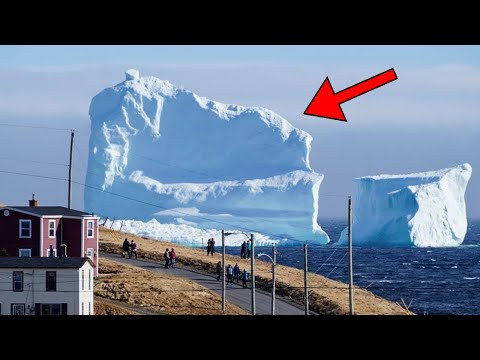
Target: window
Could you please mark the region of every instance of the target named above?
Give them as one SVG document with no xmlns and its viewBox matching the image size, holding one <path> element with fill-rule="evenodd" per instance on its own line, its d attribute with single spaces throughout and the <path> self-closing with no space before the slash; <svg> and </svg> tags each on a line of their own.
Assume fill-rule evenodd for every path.
<svg viewBox="0 0 480 360">
<path fill-rule="evenodd" d="M 84 274 L 84 270 L 82 270 L 81 276 L 82 290 L 84 290 L 85 286 L 84 287 L 85 283 Z"/>
<path fill-rule="evenodd" d="M 60 315 L 62 314 L 61 309 L 61 304 L 41 304 L 41 315 Z"/>
<path fill-rule="evenodd" d="M 19 257 L 31 257 L 31 249 L 19 249 Z"/>
<path fill-rule="evenodd" d="M 55 238 L 55 224 L 56 226 L 55 220 L 49 220 L 49 238 Z"/>
<path fill-rule="evenodd" d="M 87 248 L 87 257 L 91 259 L 92 261 L 93 259 L 93 248 Z"/>
<path fill-rule="evenodd" d="M 19 220 L 19 237 L 22 238 L 31 238 L 31 220 Z"/>
<path fill-rule="evenodd" d="M 13 291 L 18 292 L 22 292 L 23 290 L 23 271 L 14 271 L 13 274 Z"/>
<path fill-rule="evenodd" d="M 14 315 L 25 315 L 25 304 L 12 304 L 11 307 L 11 314 Z"/>
<path fill-rule="evenodd" d="M 93 229 L 94 221 L 92 220 L 88 220 L 87 223 L 87 237 L 89 238 L 93 238 Z"/>
<path fill-rule="evenodd" d="M 57 249 L 53 249 L 53 257 L 56 257 L 57 255 Z M 47 249 L 47 257 L 50 257 L 50 249 Z"/>
<path fill-rule="evenodd" d="M 91 269 L 89 269 L 88 272 L 88 285 L 89 283 L 88 288 L 88 290 L 91 290 L 91 280 L 92 278 L 91 273 Z"/>
<path fill-rule="evenodd" d="M 91 302 L 88 302 L 88 315 L 91 315 Z"/>
<path fill-rule="evenodd" d="M 46 304 L 36 303 L 35 306 L 35 315 L 67 315 L 67 303 L 57 304 Z"/>
<path fill-rule="evenodd" d="M 84 302 L 82 302 L 81 311 L 81 315 L 84 315 Z"/>
<path fill-rule="evenodd" d="M 46 274 L 46 291 L 56 291 L 56 271 L 47 271 Z"/>
</svg>

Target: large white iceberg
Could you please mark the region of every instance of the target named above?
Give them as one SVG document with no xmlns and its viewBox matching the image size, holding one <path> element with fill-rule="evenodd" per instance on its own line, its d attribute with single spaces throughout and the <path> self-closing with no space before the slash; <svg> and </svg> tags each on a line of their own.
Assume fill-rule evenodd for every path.
<svg viewBox="0 0 480 360">
<path fill-rule="evenodd" d="M 104 217 L 148 221 L 155 219 L 161 222 L 195 226 L 201 229 L 239 229 L 281 236 L 286 244 L 293 240 L 307 240 L 322 244 L 329 242 L 328 236 L 317 223 L 319 188 L 324 176 L 312 171 L 309 160 L 312 138 L 309 134 L 292 126 L 289 122 L 268 109 L 225 104 L 210 100 L 153 77 L 141 77 L 137 70 L 128 70 L 124 82 L 102 91 L 93 98 L 90 106 L 91 132 L 85 196 L 85 208 Z M 198 242 L 202 239 L 184 239 L 187 243 Z"/>
<path fill-rule="evenodd" d="M 363 177 L 355 179 L 356 185 L 356 193 L 354 201 L 352 235 L 353 244 L 359 246 L 404 246 L 439 247 L 458 246 L 463 242 L 467 229 L 466 209 L 464 196 L 467 184 L 471 176 L 472 170 L 471 165 L 467 163 L 456 167 L 435 171 L 402 175 L 383 175 Z M 340 235 L 339 244 L 345 244 L 347 240 L 347 228 Z"/>
</svg>

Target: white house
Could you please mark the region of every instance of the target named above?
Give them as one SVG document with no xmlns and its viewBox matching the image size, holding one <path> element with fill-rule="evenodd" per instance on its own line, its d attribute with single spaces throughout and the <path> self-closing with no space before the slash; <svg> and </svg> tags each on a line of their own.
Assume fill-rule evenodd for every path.
<svg viewBox="0 0 480 360">
<path fill-rule="evenodd" d="M 0 315 L 94 315 L 93 290 L 94 263 L 87 257 L 0 257 Z"/>
</svg>

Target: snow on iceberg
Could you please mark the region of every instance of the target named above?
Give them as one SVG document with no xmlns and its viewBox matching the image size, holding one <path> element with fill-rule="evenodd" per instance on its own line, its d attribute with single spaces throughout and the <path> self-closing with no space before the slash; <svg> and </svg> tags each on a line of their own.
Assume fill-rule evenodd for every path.
<svg viewBox="0 0 480 360">
<path fill-rule="evenodd" d="M 471 165 L 467 163 L 456 167 L 435 171 L 402 175 L 383 175 L 362 177 L 356 179 L 356 196 L 354 202 L 352 240 L 354 245 L 361 246 L 402 246 L 439 247 L 458 246 L 463 242 L 467 229 L 466 207 L 464 197 L 467 184 L 471 176 L 472 170 Z M 345 244 L 347 240 L 347 229 L 344 229 L 339 240 L 339 244 Z"/>
<path fill-rule="evenodd" d="M 204 98 L 154 77 L 141 77 L 137 70 L 127 70 L 125 81 L 102 91 L 93 98 L 90 106 L 91 132 L 85 196 L 85 208 L 104 217 L 123 219 L 133 219 L 146 222 L 156 218 L 159 222 L 188 226 L 196 225 L 200 229 L 240 228 L 261 233 L 278 235 L 289 240 L 306 240 L 321 244 L 328 243 L 329 239 L 317 222 L 319 188 L 324 176 L 312 171 L 309 160 L 312 138 L 309 134 L 292 126 L 289 122 L 268 109 L 224 104 Z M 136 199 L 136 202 L 109 193 Z M 180 209 L 191 209 L 185 212 Z"/>
</svg>

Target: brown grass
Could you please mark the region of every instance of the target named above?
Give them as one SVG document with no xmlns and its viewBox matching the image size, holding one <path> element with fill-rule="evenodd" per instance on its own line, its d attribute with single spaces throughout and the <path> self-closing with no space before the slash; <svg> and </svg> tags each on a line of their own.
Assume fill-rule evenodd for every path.
<svg viewBox="0 0 480 360">
<path fill-rule="evenodd" d="M 151 271 L 105 259 L 100 259 L 99 270 L 99 276 L 95 283 L 94 292 L 96 296 L 122 302 L 139 308 L 143 308 L 153 313 L 165 314 L 199 315 L 203 314 L 214 315 L 224 314 L 221 310 L 221 298 L 216 293 L 192 281 L 173 276 Z M 248 313 L 227 301 L 225 314 L 232 315 L 243 315 Z"/>
<path fill-rule="evenodd" d="M 138 313 L 125 308 L 118 305 L 96 299 L 94 303 L 94 309 L 95 315 L 138 315 Z"/>
<path fill-rule="evenodd" d="M 127 236 L 129 240 L 136 239 L 138 256 L 163 262 L 163 252 L 168 248 L 174 247 L 180 264 L 203 272 L 214 273 L 215 265 L 221 258 L 221 253 L 216 252 L 214 256 L 207 257 L 205 251 L 163 241 L 155 240 L 119 232 L 115 232 L 100 226 L 100 250 L 105 252 L 120 253 L 123 240 Z M 320 275 L 309 273 L 308 276 L 310 309 L 321 314 L 348 314 L 349 310 L 348 288 L 346 284 L 326 278 Z M 399 315 L 412 313 L 395 303 L 377 296 L 367 290 L 354 287 L 355 314 L 392 314 Z M 277 264 L 276 275 L 276 293 L 303 305 L 303 271 L 301 270 Z M 256 286 L 267 291 L 271 291 L 271 264 L 261 261 L 255 261 L 255 274 Z M 250 260 L 242 259 L 238 256 L 226 255 L 226 263 L 234 265 L 237 261 L 241 270 L 245 268 L 250 272 Z"/>
</svg>

